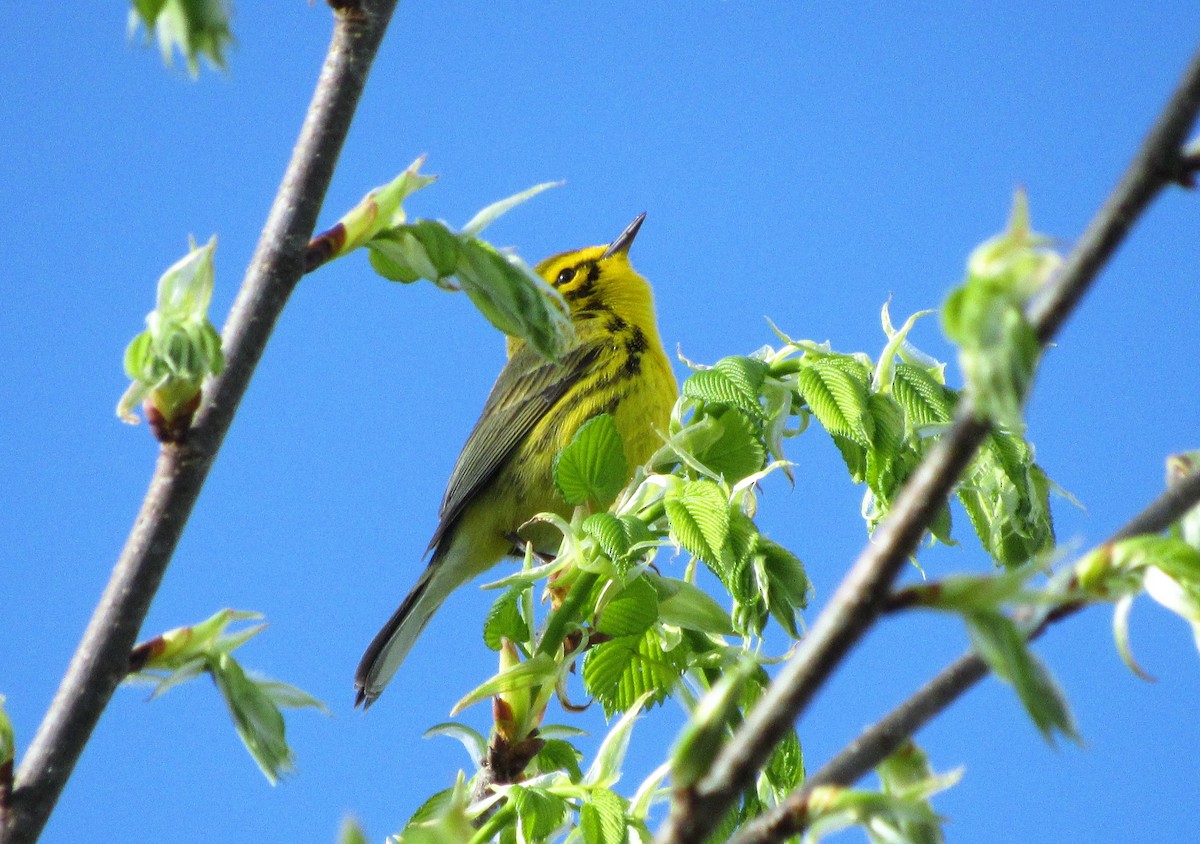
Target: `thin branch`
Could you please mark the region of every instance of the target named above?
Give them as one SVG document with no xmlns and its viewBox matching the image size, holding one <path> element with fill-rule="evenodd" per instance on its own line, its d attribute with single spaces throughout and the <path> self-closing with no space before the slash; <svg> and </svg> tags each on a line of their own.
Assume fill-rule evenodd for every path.
<svg viewBox="0 0 1200 844">
<path fill-rule="evenodd" d="M 36 841 L 103 710 L 127 671 L 130 651 L 203 484 L 278 317 L 303 271 L 303 255 L 364 85 L 396 0 L 373 0 L 338 12 L 329 51 L 292 157 L 224 331 L 225 371 L 206 388 L 208 397 L 184 443 L 163 445 L 143 504 L 115 568 L 54 699 L 18 769 L 7 822 L 0 831 L 1 844 Z"/>
<path fill-rule="evenodd" d="M 733 844 L 763 844 L 780 841 L 804 831 L 808 827 L 807 804 L 812 791 L 819 786 L 834 785 L 849 786 L 868 773 L 899 748 L 907 739 L 988 675 L 990 669 L 976 654 L 970 653 L 957 659 L 886 716 L 862 733 L 783 801 L 744 827 L 733 840 Z M 1196 471 L 1164 493 L 1106 541 L 1108 545 L 1135 536 L 1160 533 L 1200 503 L 1200 471 Z M 1080 611 L 1085 604 L 1073 603 L 1050 615 L 1030 633 L 1030 640 L 1040 637 L 1051 625 Z"/>
<path fill-rule="evenodd" d="M 905 486 L 893 508 L 764 697 L 715 760 L 710 772 L 693 787 L 677 791 L 668 818 L 655 839 L 660 844 L 680 844 L 703 841 L 722 819 L 829 675 L 877 618 L 896 575 L 918 543 L 989 429 L 974 418 L 970 402 L 964 402 L 956 421 Z M 1049 342 L 1150 201 L 1185 170 L 1180 149 L 1200 107 L 1200 55 L 1196 53 L 1180 85 L 1155 124 L 1126 173 L 1045 292 L 1027 313 L 1042 343 Z"/>
</svg>

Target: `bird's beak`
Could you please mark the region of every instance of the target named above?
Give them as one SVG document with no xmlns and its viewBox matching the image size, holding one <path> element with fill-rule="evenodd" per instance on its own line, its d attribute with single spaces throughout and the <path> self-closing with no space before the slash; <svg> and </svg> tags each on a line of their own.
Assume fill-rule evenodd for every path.
<svg viewBox="0 0 1200 844">
<path fill-rule="evenodd" d="M 600 259 L 605 259 L 619 253 L 627 253 L 631 246 L 645 218 L 646 214 L 644 212 L 636 217 L 615 240 L 610 243 Z"/>
</svg>

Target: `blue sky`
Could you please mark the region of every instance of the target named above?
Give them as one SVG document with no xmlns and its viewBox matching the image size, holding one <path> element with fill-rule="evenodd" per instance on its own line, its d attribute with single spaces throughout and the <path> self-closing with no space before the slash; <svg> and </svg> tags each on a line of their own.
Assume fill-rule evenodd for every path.
<svg viewBox="0 0 1200 844">
<path fill-rule="evenodd" d="M 940 303 L 974 245 L 1002 227 L 1015 186 L 1028 188 L 1035 226 L 1071 245 L 1113 184 L 1172 88 L 1200 33 L 1191 3 L 1091 3 L 1085 11 L 1009 6 L 836 10 L 805 3 L 573 4 L 411 1 L 401 6 L 370 80 L 321 218 L 324 225 L 423 152 L 440 182 L 408 203 L 411 212 L 461 225 L 482 205 L 540 181 L 566 179 L 489 230 L 531 261 L 563 249 L 611 240 L 637 212 L 649 213 L 632 258 L 655 286 L 664 341 L 702 363 L 772 342 L 765 314 L 791 334 L 875 354 L 884 344 L 877 313 L 889 295 L 896 318 Z M 464 589 L 438 616 L 388 692 L 366 717 L 350 709 L 357 657 L 416 577 L 448 472 L 502 360 L 502 341 L 461 296 L 382 282 L 358 255 L 305 279 L 284 314 L 150 613 L 147 636 L 231 606 L 265 612 L 271 628 L 241 652 L 246 663 L 325 699 L 334 718 L 299 712 L 288 723 L 300 771 L 272 790 L 240 747 L 212 685 L 200 681 L 148 704 L 143 688 L 119 689 L 46 830 L 45 841 L 332 841 L 343 814 L 357 815 L 375 841 L 399 829 L 414 807 L 468 763 L 457 743 L 419 736 L 496 665 L 477 634 L 487 595 Z M 229 73 L 192 81 L 125 39 L 123 10 L 6 3 L 0 117 L 3 396 L 0 445 L 0 686 L 23 748 L 36 728 L 123 542 L 152 468 L 156 448 L 146 429 L 123 426 L 111 412 L 125 386 L 120 355 L 153 304 L 154 281 L 184 250 L 187 234 L 220 236 L 213 321 L 223 322 L 291 148 L 328 42 L 329 15 L 322 3 L 240 4 Z M 1087 746 L 1047 747 L 1004 685 L 990 679 L 918 737 L 939 770 L 965 765 L 964 782 L 938 799 L 952 841 L 1193 840 L 1199 760 L 1197 651 L 1184 624 L 1143 600 L 1133 611 L 1134 651 L 1158 683 L 1136 680 L 1116 658 L 1103 607 L 1063 624 L 1036 647 L 1067 690 Z M 1155 205 L 1047 354 L 1028 416 L 1041 463 L 1087 510 L 1057 502 L 1058 537 L 1071 549 L 1106 537 L 1160 490 L 1166 454 L 1198 446 L 1193 318 L 1200 311 L 1198 197 L 1174 190 Z M 811 770 L 966 646 L 961 624 L 915 614 L 886 621 L 853 654 L 799 725 Z M 799 483 L 767 485 L 760 525 L 806 560 L 820 608 L 865 540 L 858 499 L 829 440 L 815 431 L 791 443 Z M 672 711 L 638 725 L 648 751 L 630 760 L 629 792 L 653 765 L 679 723 Z M 928 559 L 930 575 L 988 566 L 959 514 L 960 545 Z M 912 339 L 943 359 L 952 354 L 932 319 Z M 464 717 L 483 728 L 486 706 Z"/>
</svg>

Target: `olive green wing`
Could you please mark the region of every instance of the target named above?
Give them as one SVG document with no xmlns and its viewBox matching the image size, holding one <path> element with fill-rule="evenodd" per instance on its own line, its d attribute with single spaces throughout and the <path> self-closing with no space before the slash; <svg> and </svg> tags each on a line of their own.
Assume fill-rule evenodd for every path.
<svg viewBox="0 0 1200 844">
<path fill-rule="evenodd" d="M 490 393 L 480 416 L 466 442 L 451 474 L 439 513 L 440 521 L 428 548 L 434 548 L 464 509 L 491 480 L 516 447 L 546 414 L 595 363 L 601 352 L 600 344 L 591 343 L 577 347 L 556 363 L 548 361 L 526 346 L 518 350 L 506 363 Z"/>
</svg>

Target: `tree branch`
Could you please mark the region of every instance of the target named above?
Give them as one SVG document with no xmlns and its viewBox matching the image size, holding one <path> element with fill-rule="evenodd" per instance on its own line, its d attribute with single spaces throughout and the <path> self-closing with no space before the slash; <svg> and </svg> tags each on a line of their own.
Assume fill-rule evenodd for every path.
<svg viewBox="0 0 1200 844">
<path fill-rule="evenodd" d="M 987 665 L 973 652 L 957 659 L 881 720 L 866 730 L 778 805 L 745 826 L 733 840 L 733 844 L 765 844 L 782 840 L 800 833 L 808 827 L 807 802 L 813 790 L 819 786 L 836 785 L 849 786 L 871 771 L 935 716 L 946 709 L 989 673 Z M 1160 533 L 1200 503 L 1200 471 L 1196 471 L 1165 492 L 1108 540 L 1109 544 L 1135 536 Z M 1084 605 L 1076 602 L 1050 615 L 1028 636 L 1031 640 L 1041 636 L 1051 625 L 1080 611 Z"/>
<path fill-rule="evenodd" d="M 970 401 L 964 402 L 955 421 L 903 489 L 894 506 L 762 700 L 718 756 L 708 774 L 691 788 L 676 791 L 669 816 L 655 839 L 660 844 L 680 844 L 703 841 L 750 783 L 788 727 L 801 715 L 817 690 L 880 614 L 891 583 L 937 513 L 989 428 L 975 419 Z M 1200 107 L 1200 52 L 1188 66 L 1181 83 L 1150 132 L 1128 170 L 1051 283 L 1027 312 L 1041 342 L 1049 342 L 1150 201 L 1167 185 L 1179 179 L 1186 169 L 1180 149 Z"/>
<path fill-rule="evenodd" d="M 109 581 L 51 705 L 19 767 L 9 809 L 0 832 L 2 844 L 36 841 L 100 716 L 127 671 L 130 651 L 204 482 L 274 326 L 303 271 L 303 255 L 369 71 L 397 0 L 375 0 L 347 5 L 338 11 L 330 47 L 298 140 L 242 286 L 226 323 L 223 340 L 227 368 L 205 388 L 208 397 L 184 443 L 163 445 L 145 499 Z"/>
</svg>

